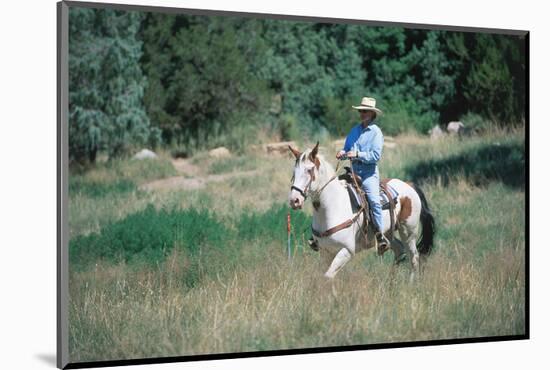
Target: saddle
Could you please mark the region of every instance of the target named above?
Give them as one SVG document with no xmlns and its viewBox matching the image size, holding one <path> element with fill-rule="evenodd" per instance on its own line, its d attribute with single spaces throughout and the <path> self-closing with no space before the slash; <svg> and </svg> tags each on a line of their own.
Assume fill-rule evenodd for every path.
<svg viewBox="0 0 550 370">
<path fill-rule="evenodd" d="M 362 207 L 365 221 L 368 219 L 368 223 L 364 222 L 364 227 L 371 223 L 373 219 L 373 214 L 368 204 L 366 195 L 361 187 L 362 180 L 359 176 L 353 173 L 349 167 L 345 167 L 346 172 L 338 177 L 339 180 L 344 180 L 347 184 L 347 188 L 353 212 L 358 212 Z M 394 213 L 395 215 L 395 207 L 398 196 L 398 192 L 385 182 L 380 182 L 380 197 L 382 210 L 389 210 L 391 223 L 390 228 L 389 239 L 393 240 L 393 233 L 396 227 Z"/>
</svg>

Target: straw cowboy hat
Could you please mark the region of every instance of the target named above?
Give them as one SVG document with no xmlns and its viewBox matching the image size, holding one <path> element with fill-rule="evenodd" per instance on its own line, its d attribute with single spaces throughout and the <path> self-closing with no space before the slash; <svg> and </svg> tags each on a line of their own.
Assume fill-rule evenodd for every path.
<svg viewBox="0 0 550 370">
<path fill-rule="evenodd" d="M 382 115 L 383 113 L 380 109 L 376 108 L 376 101 L 374 98 L 368 97 L 363 97 L 359 106 L 352 106 L 353 109 L 362 110 L 369 110 L 374 112 L 378 115 Z"/>
</svg>

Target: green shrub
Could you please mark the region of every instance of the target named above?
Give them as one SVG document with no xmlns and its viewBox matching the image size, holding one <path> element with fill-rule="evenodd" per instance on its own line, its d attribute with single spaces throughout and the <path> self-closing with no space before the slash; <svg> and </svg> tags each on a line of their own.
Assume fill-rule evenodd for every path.
<svg viewBox="0 0 550 370">
<path fill-rule="evenodd" d="M 349 102 L 354 100 L 352 99 L 340 99 L 332 97 L 326 99 L 324 108 L 325 112 L 325 124 L 330 133 L 339 137 L 343 137 L 347 135 L 353 126 L 359 122 L 359 116 L 356 110 L 352 109 Z"/>
<path fill-rule="evenodd" d="M 285 114 L 280 117 L 279 123 L 279 128 L 282 140 L 296 140 L 301 137 L 297 117 L 291 114 Z"/>
<path fill-rule="evenodd" d="M 289 209 L 286 204 L 275 204 L 270 209 L 263 213 L 253 212 L 244 212 L 236 224 L 237 233 L 238 239 L 249 240 L 261 239 L 263 241 L 275 241 L 279 243 L 285 243 L 287 239 L 286 224 L 287 226 L 287 216 Z M 311 217 L 304 212 L 291 212 L 291 217 L 292 227 L 295 233 L 303 234 L 304 230 L 308 234 L 311 224 Z"/>
<path fill-rule="evenodd" d="M 415 131 L 421 133 L 426 133 L 438 122 L 437 114 L 428 112 L 429 113 L 423 112 L 413 103 L 409 103 L 405 101 L 401 101 L 397 103 L 390 103 L 385 105 L 384 114 L 377 119 L 385 135 L 396 135 L 411 131 Z"/>
<path fill-rule="evenodd" d="M 192 256 L 197 254 L 201 249 L 219 246 L 230 233 L 226 226 L 207 210 L 198 210 L 193 208 L 184 210 L 156 210 L 153 206 L 149 206 L 144 210 L 131 215 L 122 220 L 110 224 L 103 228 L 100 233 L 77 237 L 70 242 L 70 263 L 79 266 L 85 266 L 99 259 L 110 261 L 114 263 L 140 261 L 154 264 L 161 261 L 175 247 L 180 248 Z"/>
<path fill-rule="evenodd" d="M 379 125 L 385 135 L 397 135 L 414 129 L 411 125 L 411 120 L 410 115 L 403 111 L 399 111 L 397 112 L 388 112 L 382 117 L 378 119 Z"/>
<path fill-rule="evenodd" d="M 469 112 L 461 117 L 460 120 L 465 126 L 469 131 L 470 129 L 476 132 L 481 133 L 489 131 L 493 126 L 494 124 L 489 120 L 476 113 Z"/>
</svg>

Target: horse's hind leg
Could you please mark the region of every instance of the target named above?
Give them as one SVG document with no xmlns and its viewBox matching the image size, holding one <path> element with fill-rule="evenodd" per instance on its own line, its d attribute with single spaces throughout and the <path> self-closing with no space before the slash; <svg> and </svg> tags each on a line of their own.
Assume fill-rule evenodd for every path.
<svg viewBox="0 0 550 370">
<path fill-rule="evenodd" d="M 419 270 L 419 254 L 416 246 L 416 242 L 418 234 L 418 226 L 410 229 L 405 226 L 399 229 L 399 233 L 403 242 L 404 242 L 407 247 L 407 251 L 411 262 L 411 268 L 412 268 L 410 281 L 413 281 L 415 277 Z"/>
<path fill-rule="evenodd" d="M 391 265 L 389 273 L 389 280 L 390 284 L 389 285 L 390 291 L 392 291 L 395 285 L 396 280 L 395 279 L 398 267 L 399 264 L 405 260 L 406 256 L 405 248 L 402 242 L 398 238 L 393 238 L 390 245 L 394 255 L 394 263 Z"/>
<path fill-rule="evenodd" d="M 330 279 L 334 278 L 338 272 L 352 257 L 352 255 L 347 248 L 344 247 L 336 254 L 332 262 L 329 267 L 324 276 Z"/>
<path fill-rule="evenodd" d="M 398 239 L 397 238 L 393 238 L 391 242 L 391 248 L 394 254 L 394 265 L 398 265 L 399 264 L 405 260 L 405 256 L 406 250 L 405 252 L 405 247 L 402 242 Z"/>
</svg>

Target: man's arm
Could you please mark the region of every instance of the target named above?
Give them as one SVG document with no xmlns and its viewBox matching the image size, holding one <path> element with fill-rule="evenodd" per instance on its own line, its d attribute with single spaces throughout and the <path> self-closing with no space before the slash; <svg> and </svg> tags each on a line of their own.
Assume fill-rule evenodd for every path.
<svg viewBox="0 0 550 370">
<path fill-rule="evenodd" d="M 354 141 L 355 131 L 355 126 L 350 132 L 346 138 L 342 151 L 347 152 L 351 150 Z"/>
<path fill-rule="evenodd" d="M 380 159 L 382 154 L 383 144 L 383 136 L 381 131 L 377 130 L 375 135 L 373 139 L 373 144 L 371 150 L 367 151 L 360 151 L 357 153 L 358 159 L 364 163 L 369 164 L 376 164 Z"/>
<path fill-rule="evenodd" d="M 355 134 L 355 127 L 354 127 L 347 136 L 344 145 L 343 149 L 342 149 L 336 154 L 336 158 L 339 159 L 343 156 L 349 151 L 350 151 L 355 140 L 354 138 Z"/>
</svg>

